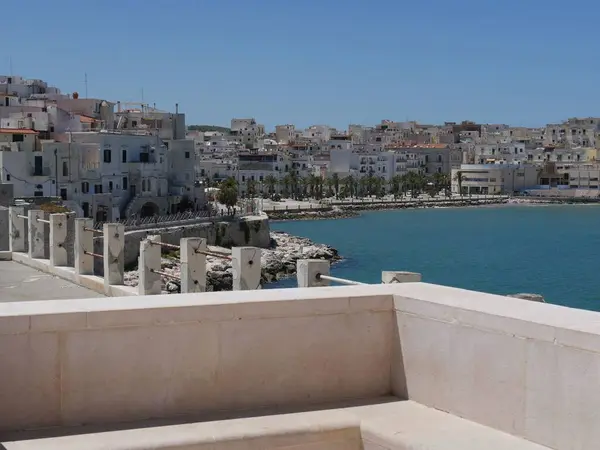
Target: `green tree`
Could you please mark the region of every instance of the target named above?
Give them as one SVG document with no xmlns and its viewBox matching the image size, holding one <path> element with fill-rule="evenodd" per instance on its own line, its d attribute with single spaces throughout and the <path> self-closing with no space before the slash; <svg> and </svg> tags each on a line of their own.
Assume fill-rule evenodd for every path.
<svg viewBox="0 0 600 450">
<path fill-rule="evenodd" d="M 217 195 L 217 199 L 219 203 L 224 204 L 227 208 L 230 215 L 233 207 L 234 208 L 237 203 L 238 199 L 238 184 L 234 178 L 230 177 L 222 182 L 219 186 L 219 191 Z"/>
<path fill-rule="evenodd" d="M 336 173 L 335 172 L 332 176 L 333 188 L 334 188 L 335 196 L 337 197 L 339 196 L 340 188 L 340 179 L 338 174 Z"/>
<path fill-rule="evenodd" d="M 329 198 L 336 196 L 337 198 L 337 191 L 333 190 L 335 189 L 335 183 L 332 177 L 330 177 L 325 180 L 325 183 L 327 188 L 325 192 L 325 196 Z"/>
<path fill-rule="evenodd" d="M 282 189 L 282 196 L 285 198 L 289 198 L 291 194 L 292 185 L 293 181 L 291 176 L 288 172 L 288 174 L 286 174 L 284 178 L 280 180 L 280 182 Z"/>
<path fill-rule="evenodd" d="M 248 198 L 252 198 L 256 196 L 256 181 L 252 180 L 253 179 L 248 178 L 246 182 L 246 195 Z"/>
<path fill-rule="evenodd" d="M 351 175 L 349 175 L 342 180 L 342 182 L 344 186 L 343 193 L 344 193 L 344 197 L 348 196 L 348 197 L 352 198 L 357 195 L 358 189 L 358 183 L 356 179 Z"/>
<path fill-rule="evenodd" d="M 390 191 L 393 195 L 395 199 L 397 196 L 401 195 L 404 184 L 404 177 L 400 175 L 396 175 L 391 178 L 389 182 L 390 187 Z"/>
<path fill-rule="evenodd" d="M 275 187 L 277 186 L 278 182 L 277 177 L 276 179 L 273 175 L 269 175 L 265 178 L 264 182 L 267 188 L 268 193 L 271 197 L 275 192 Z"/>
</svg>

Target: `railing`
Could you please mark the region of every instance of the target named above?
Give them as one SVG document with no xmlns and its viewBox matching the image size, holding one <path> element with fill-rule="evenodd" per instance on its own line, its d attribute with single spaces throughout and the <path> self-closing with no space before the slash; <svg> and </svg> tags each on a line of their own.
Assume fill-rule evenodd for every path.
<svg viewBox="0 0 600 450">
<path fill-rule="evenodd" d="M 140 242 L 138 295 L 161 294 L 162 277 L 179 281 L 182 293 L 207 291 L 207 257 L 220 258 L 231 262 L 233 277 L 233 290 L 259 289 L 261 280 L 261 249 L 253 247 L 233 247 L 231 255 L 208 249 L 206 238 L 182 238 L 179 245 L 162 243 L 159 235 L 148 237 Z M 94 277 L 94 257 L 103 261 L 103 284 L 102 292 L 112 295 L 115 286 L 124 286 L 125 225 L 121 223 L 105 223 L 102 230 L 93 227 L 92 219 L 75 218 L 74 275 Z M 29 210 L 26 216 L 23 207 L 9 207 L 9 235 L 10 249 L 13 254 L 26 253 L 27 257 L 15 258 L 24 263 L 34 265 L 34 260 L 41 264 L 45 259 L 44 245 L 47 240 L 45 225 L 49 225 L 49 269 L 67 265 L 67 214 L 50 214 L 49 220 L 43 219 L 45 213 L 40 210 Z M 177 250 L 180 255 L 181 276 L 166 272 L 161 268 L 161 252 L 163 248 Z M 94 251 L 94 234 L 101 234 L 103 239 L 103 252 L 99 253 Z M 85 285 L 84 279 L 75 277 L 75 281 Z M 129 288 L 127 295 L 135 295 L 133 288 Z M 28 244 L 25 238 L 27 228 Z"/>
<path fill-rule="evenodd" d="M 298 287 L 311 287 L 328 286 L 332 283 L 347 285 L 366 285 L 366 283 L 356 281 L 332 276 L 330 274 L 330 261 L 324 260 L 297 260 L 297 273 Z M 382 271 L 382 283 L 387 284 L 413 282 L 420 282 L 422 278 L 420 273 L 401 271 Z"/>
<path fill-rule="evenodd" d="M 260 288 L 261 276 L 261 249 L 253 247 L 233 247 L 231 255 L 220 252 L 208 250 L 206 239 L 200 238 L 182 238 L 179 245 L 164 243 L 159 235 L 153 235 L 140 242 L 139 275 L 138 291 L 140 295 L 154 295 L 161 294 L 162 277 L 180 282 L 181 293 L 203 292 L 207 291 L 207 270 L 206 257 L 213 257 L 231 261 L 233 276 L 233 290 L 251 290 Z M 166 272 L 162 270 L 161 255 L 163 248 L 179 251 L 180 263 L 180 275 Z"/>
<path fill-rule="evenodd" d="M 183 222 L 188 222 L 192 223 L 204 219 L 209 219 L 233 217 L 233 214 L 227 214 L 227 211 L 217 211 L 219 212 L 199 211 L 187 212 L 168 215 L 147 217 L 133 217 L 113 222 L 123 224 L 126 230 L 132 230 L 138 228 L 150 227 L 153 225 L 167 225 L 171 223 L 175 223 L 179 224 Z M 97 222 L 93 225 L 95 229 L 101 229 L 105 222 Z"/>
</svg>

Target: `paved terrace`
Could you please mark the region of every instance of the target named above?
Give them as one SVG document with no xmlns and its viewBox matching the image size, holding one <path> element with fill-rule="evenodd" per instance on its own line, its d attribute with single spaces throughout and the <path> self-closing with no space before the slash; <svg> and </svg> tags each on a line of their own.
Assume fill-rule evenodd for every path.
<svg viewBox="0 0 600 450">
<path fill-rule="evenodd" d="M 412 283 L 105 298 L 101 302 L 83 299 L 0 304 L 0 358 L 2 366 L 0 389 L 0 441 L 7 450 L 89 449 L 210 449 L 379 450 L 384 449 L 459 450 L 577 450 L 597 449 L 599 441 L 600 313 L 591 312 L 423 283 Z"/>
<path fill-rule="evenodd" d="M 105 296 L 68 281 L 12 261 L 0 261 L 0 302 L 71 299 L 84 298 L 98 298 Z"/>
</svg>

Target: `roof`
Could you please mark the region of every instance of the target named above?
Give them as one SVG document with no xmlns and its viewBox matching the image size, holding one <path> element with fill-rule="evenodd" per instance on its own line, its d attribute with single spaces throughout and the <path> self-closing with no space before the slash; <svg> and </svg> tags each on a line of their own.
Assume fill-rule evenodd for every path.
<svg viewBox="0 0 600 450">
<path fill-rule="evenodd" d="M 96 120 L 95 118 L 83 115 L 80 115 L 80 123 L 92 123 L 96 122 Z"/>
<path fill-rule="evenodd" d="M 4 128 L 0 128 L 0 134 L 38 134 L 38 132 L 34 130 L 28 129 L 22 129 Z"/>
</svg>

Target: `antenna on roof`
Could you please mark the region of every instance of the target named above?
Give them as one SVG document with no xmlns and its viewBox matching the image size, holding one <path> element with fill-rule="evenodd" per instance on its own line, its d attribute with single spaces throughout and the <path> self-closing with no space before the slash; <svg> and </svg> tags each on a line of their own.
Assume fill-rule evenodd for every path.
<svg viewBox="0 0 600 450">
<path fill-rule="evenodd" d="M 87 100 L 88 96 L 88 82 L 87 73 L 84 74 L 85 93 L 85 97 Z"/>
</svg>

